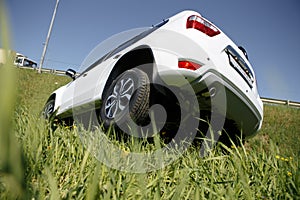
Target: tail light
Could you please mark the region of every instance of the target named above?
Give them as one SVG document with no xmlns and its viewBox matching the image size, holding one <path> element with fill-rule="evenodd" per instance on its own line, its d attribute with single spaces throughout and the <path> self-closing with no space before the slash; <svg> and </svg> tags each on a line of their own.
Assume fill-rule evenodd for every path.
<svg viewBox="0 0 300 200">
<path fill-rule="evenodd" d="M 179 60 L 178 63 L 178 67 L 180 68 L 192 70 L 194 71 L 200 68 L 202 65 L 191 61 L 183 60 Z"/>
<path fill-rule="evenodd" d="M 193 28 L 198 30 L 202 32 L 211 37 L 215 36 L 221 33 L 220 32 L 213 24 L 212 24 L 203 18 L 199 16 L 193 15 L 187 19 L 187 22 L 186 27 L 189 28 Z"/>
</svg>

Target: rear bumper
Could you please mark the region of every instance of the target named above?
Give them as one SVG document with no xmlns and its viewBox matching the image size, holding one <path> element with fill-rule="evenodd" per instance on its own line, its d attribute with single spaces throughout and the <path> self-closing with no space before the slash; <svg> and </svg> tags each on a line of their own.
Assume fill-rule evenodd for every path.
<svg viewBox="0 0 300 200">
<path fill-rule="evenodd" d="M 234 122 L 236 127 L 241 131 L 243 137 L 251 137 L 255 135 L 260 129 L 262 124 L 263 116 L 263 109 L 262 102 L 258 96 L 251 89 L 247 89 L 244 91 L 242 91 L 234 84 L 228 79 L 216 71 L 214 70 L 209 70 L 204 74 L 200 77 L 191 82 L 191 84 L 195 91 L 199 101 L 200 108 L 209 109 L 214 112 L 217 112 L 227 118 L 226 119 Z"/>
</svg>

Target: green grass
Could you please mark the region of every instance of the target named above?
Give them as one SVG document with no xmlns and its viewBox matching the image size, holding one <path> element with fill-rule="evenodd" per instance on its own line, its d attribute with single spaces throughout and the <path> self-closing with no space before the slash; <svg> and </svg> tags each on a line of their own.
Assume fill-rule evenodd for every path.
<svg viewBox="0 0 300 200">
<path fill-rule="evenodd" d="M 16 69 L 15 73 L 17 80 L 18 85 L 16 88 L 17 101 L 16 102 L 18 109 L 22 107 L 27 109 L 32 114 L 39 114 L 50 95 L 54 90 L 67 83 L 70 82 L 70 78 L 63 76 L 58 76 L 51 74 L 46 73 L 41 75 L 37 74 L 37 71 L 22 69 Z"/>
<path fill-rule="evenodd" d="M 6 115 L 0 112 L 0 120 L 8 126 L 0 127 L 1 142 L 4 137 L 8 143 L 1 143 L 0 152 L 7 152 L 0 154 L 0 199 L 93 199 L 300 199 L 300 171 L 299 158 L 300 146 L 299 141 L 300 123 L 296 120 L 300 119 L 300 109 L 291 108 L 280 106 L 265 106 L 265 117 L 262 129 L 259 134 L 240 147 L 228 148 L 229 154 L 222 153 L 221 148 L 215 148 L 208 156 L 203 158 L 199 156 L 199 147 L 195 146 L 190 148 L 178 159 L 171 164 L 159 170 L 145 173 L 130 173 L 109 168 L 97 160 L 83 145 L 78 136 L 78 128 L 72 129 L 60 126 L 54 133 L 49 129 L 49 125 L 43 120 L 39 118 L 39 114 L 51 91 L 67 82 L 67 78 L 48 74 L 38 74 L 34 71 L 28 70 L 14 69 L 9 71 L 11 76 L 15 75 L 16 79 L 8 84 L 15 85 L 16 104 L 13 104 L 11 99 L 0 103 L 11 106 Z M 149 153 L 160 144 L 146 144 L 136 140 L 132 140 L 126 143 L 115 140 L 114 142 L 125 154 L 138 148 Z M 1 79 L 4 71 L 0 71 Z"/>
<path fill-rule="evenodd" d="M 300 117 L 300 109 L 283 106 L 272 106 L 264 105 L 264 120 L 263 124 L 262 129 L 257 137 L 252 140 L 262 140 L 267 144 L 270 139 L 277 145 L 280 151 L 283 155 L 290 156 L 295 156 L 300 157 L 300 125 L 299 121 Z"/>
</svg>

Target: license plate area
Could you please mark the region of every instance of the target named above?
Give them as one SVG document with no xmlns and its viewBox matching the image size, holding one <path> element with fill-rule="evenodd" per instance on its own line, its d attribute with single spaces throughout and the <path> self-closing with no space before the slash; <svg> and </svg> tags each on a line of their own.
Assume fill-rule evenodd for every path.
<svg viewBox="0 0 300 200">
<path fill-rule="evenodd" d="M 253 77 L 252 73 L 249 68 L 245 62 L 233 48 L 229 46 L 225 50 L 228 55 L 229 62 L 232 67 L 236 70 L 247 83 L 250 87 L 251 88 L 253 88 L 254 77 Z"/>
</svg>

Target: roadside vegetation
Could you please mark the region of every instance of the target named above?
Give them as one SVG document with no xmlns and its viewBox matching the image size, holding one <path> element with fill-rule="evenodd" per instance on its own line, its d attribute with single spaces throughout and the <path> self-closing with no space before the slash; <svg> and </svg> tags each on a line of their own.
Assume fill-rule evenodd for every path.
<svg viewBox="0 0 300 200">
<path fill-rule="evenodd" d="M 83 145 L 79 137 L 77 128 L 60 127 L 53 133 L 47 123 L 40 118 L 40 112 L 49 95 L 53 90 L 70 81 L 67 77 L 58 76 L 50 74 L 37 74 L 36 71 L 12 68 L 7 71 L 0 69 L 0 80 L 10 75 L 6 86 L 1 86 L 0 95 L 11 95 L 12 99 L 2 98 L 1 105 L 6 112 L 0 112 L 0 153 L 0 199 L 145 199 L 300 199 L 300 109 L 283 106 L 265 105 L 265 113 L 263 127 L 259 134 L 239 147 L 232 145 L 225 155 L 221 144 L 217 147 L 206 157 L 199 156 L 200 149 L 196 146 L 192 146 L 180 157 L 171 164 L 159 170 L 146 173 L 130 173 L 109 168 L 97 160 Z M 142 149 L 147 152 L 152 152 L 153 146 L 161 144 L 145 144 L 133 139 L 129 142 L 115 141 L 125 152 L 134 149 Z M 12 91 L 7 91 L 8 87 Z M 110 133 L 114 136 L 114 132 Z"/>
</svg>

